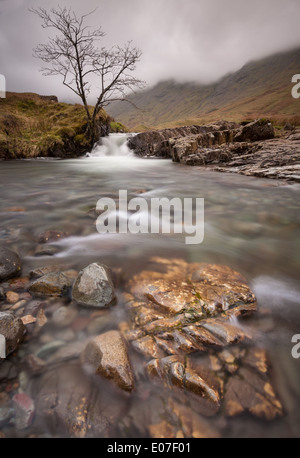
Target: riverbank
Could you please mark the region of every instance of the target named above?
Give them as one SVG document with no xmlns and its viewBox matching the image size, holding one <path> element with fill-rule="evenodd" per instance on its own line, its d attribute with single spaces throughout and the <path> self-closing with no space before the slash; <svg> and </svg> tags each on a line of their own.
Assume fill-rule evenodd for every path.
<svg viewBox="0 0 300 458">
<path fill-rule="evenodd" d="M 86 127 L 86 116 L 83 106 L 75 104 L 60 103 L 56 96 L 43 96 L 32 93 L 12 93 L 8 92 L 5 99 L 0 98 L 0 159 L 4 160 L 36 158 L 41 157 L 67 158 L 78 157 L 91 150 L 85 135 Z M 104 110 L 100 110 L 97 120 L 97 137 L 106 136 L 114 128 L 118 128 L 117 124 L 113 122 L 113 118 L 109 117 Z"/>
<path fill-rule="evenodd" d="M 129 146 L 138 157 L 160 157 L 169 158 L 176 162 L 191 166 L 199 166 L 206 169 L 221 172 L 237 173 L 244 175 L 285 180 L 291 182 L 300 182 L 300 130 L 290 125 L 280 130 L 275 130 L 271 123 L 266 120 L 260 120 L 244 125 L 231 122 L 222 121 L 204 126 L 192 126 L 141 133 L 129 140 Z"/>
</svg>

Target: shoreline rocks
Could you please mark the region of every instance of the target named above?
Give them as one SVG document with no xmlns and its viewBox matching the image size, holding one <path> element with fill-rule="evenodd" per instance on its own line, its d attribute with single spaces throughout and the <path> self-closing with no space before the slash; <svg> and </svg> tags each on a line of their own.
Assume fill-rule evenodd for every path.
<svg viewBox="0 0 300 458">
<path fill-rule="evenodd" d="M 128 145 L 139 157 L 160 157 L 169 158 L 176 162 L 191 166 L 198 166 L 214 171 L 236 173 L 264 178 L 277 178 L 300 183 L 300 131 L 284 131 L 281 137 L 275 137 L 274 127 L 266 120 L 259 120 L 242 126 L 237 124 L 222 122 L 205 126 L 192 126 L 188 128 L 170 129 L 141 133 L 130 139 Z"/>
</svg>

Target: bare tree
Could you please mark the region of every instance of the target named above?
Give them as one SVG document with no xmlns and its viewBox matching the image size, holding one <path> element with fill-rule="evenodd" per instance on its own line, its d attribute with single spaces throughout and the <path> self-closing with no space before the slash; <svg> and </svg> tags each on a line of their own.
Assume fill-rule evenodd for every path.
<svg viewBox="0 0 300 458">
<path fill-rule="evenodd" d="M 55 29 L 58 33 L 54 38 L 49 38 L 48 44 L 39 44 L 34 51 L 34 56 L 41 59 L 46 65 L 41 70 L 45 76 L 60 75 L 63 80 L 63 84 L 79 96 L 85 109 L 87 121 L 87 129 L 86 133 L 92 146 L 96 137 L 96 122 L 99 111 L 113 101 L 119 100 L 126 101 L 126 93 L 130 90 L 143 87 L 145 83 L 132 75 L 141 56 L 141 51 L 137 48 L 132 46 L 130 40 L 122 47 L 116 46 L 109 50 L 104 47 L 97 46 L 100 39 L 105 35 L 101 28 L 93 30 L 86 24 L 86 20 L 95 10 L 79 17 L 70 9 L 58 7 L 49 11 L 40 7 L 36 9 L 31 7 L 30 11 L 38 15 L 42 22 L 42 27 Z M 92 111 L 87 103 L 91 88 L 91 75 L 97 78 L 97 85 L 100 91 Z"/>
</svg>

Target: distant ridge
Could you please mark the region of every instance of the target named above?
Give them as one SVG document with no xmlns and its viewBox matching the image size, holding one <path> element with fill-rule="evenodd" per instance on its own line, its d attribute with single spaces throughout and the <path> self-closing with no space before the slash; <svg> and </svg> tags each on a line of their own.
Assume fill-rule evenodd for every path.
<svg viewBox="0 0 300 458">
<path fill-rule="evenodd" d="M 258 61 L 250 62 L 237 71 L 224 77 L 216 83 L 209 85 L 202 85 L 195 83 L 178 83 L 174 80 L 164 81 L 151 88 L 129 96 L 130 100 L 142 110 L 138 110 L 130 104 L 125 102 L 118 102 L 110 105 L 106 110 L 109 114 L 132 130 L 136 131 L 159 128 L 180 126 L 223 119 L 230 121 L 239 121 L 264 117 L 279 121 L 284 120 L 300 123 L 300 100 L 292 97 L 291 93 L 292 85 L 291 80 L 293 75 L 300 72 L 300 48 L 290 51 L 273 55 Z"/>
</svg>

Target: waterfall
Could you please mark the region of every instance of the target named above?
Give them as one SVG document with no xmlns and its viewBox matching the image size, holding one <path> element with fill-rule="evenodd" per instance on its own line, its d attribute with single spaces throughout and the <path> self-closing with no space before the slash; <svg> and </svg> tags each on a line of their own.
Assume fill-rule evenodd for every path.
<svg viewBox="0 0 300 458">
<path fill-rule="evenodd" d="M 128 137 L 134 134 L 117 133 L 113 133 L 108 136 L 101 139 L 100 143 L 95 146 L 91 152 L 92 153 L 87 153 L 87 157 L 91 157 L 96 158 L 94 157 L 117 156 L 133 156 L 132 151 L 128 148 L 127 143 Z"/>
</svg>

